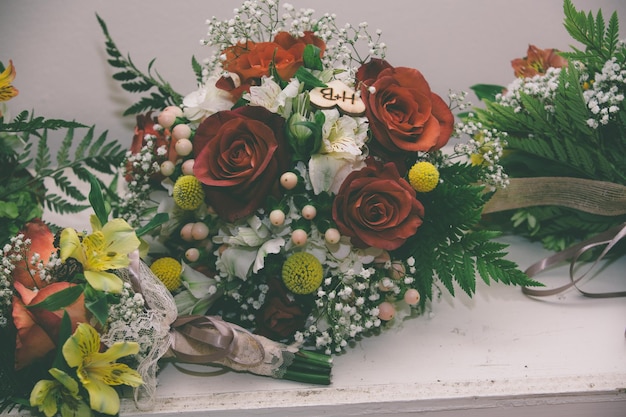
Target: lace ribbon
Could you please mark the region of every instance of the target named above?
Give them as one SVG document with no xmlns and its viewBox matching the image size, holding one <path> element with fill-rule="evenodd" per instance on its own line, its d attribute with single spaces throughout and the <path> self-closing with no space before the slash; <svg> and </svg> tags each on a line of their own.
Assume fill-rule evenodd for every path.
<svg viewBox="0 0 626 417">
<path fill-rule="evenodd" d="M 591 238 L 581 242 L 553 255 L 545 258 L 530 266 L 525 272 L 530 278 L 555 265 L 571 259 L 569 270 L 569 274 L 570 282 L 557 288 L 549 289 L 543 289 L 524 287 L 521 290 L 526 294 L 532 296 L 547 296 L 554 295 L 574 286 L 579 292 L 588 297 L 599 298 L 619 297 L 626 296 L 626 291 L 605 292 L 599 293 L 583 291 L 576 285 L 589 274 L 615 245 L 622 239 L 626 238 L 626 222 Z M 578 260 L 583 254 L 589 250 L 602 245 L 606 245 L 601 253 L 584 273 L 576 278 L 574 270 Z"/>
</svg>

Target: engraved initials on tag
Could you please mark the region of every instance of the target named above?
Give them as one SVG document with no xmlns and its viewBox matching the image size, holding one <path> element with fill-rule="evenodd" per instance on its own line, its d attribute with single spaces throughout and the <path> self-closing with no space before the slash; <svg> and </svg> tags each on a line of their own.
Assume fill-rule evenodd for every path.
<svg viewBox="0 0 626 417">
<path fill-rule="evenodd" d="M 336 107 L 342 112 L 351 116 L 362 116 L 365 111 L 365 104 L 352 88 L 337 79 L 327 84 L 327 87 L 314 88 L 310 93 L 310 100 L 312 104 L 322 109 L 329 109 Z"/>
</svg>

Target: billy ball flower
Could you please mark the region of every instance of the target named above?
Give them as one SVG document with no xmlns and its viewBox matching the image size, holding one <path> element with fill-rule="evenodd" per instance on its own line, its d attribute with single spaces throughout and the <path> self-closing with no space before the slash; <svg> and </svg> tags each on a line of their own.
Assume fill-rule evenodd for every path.
<svg viewBox="0 0 626 417">
<path fill-rule="evenodd" d="M 409 171 L 409 182 L 414 189 L 419 192 L 429 192 L 435 189 L 439 181 L 439 173 L 436 167 L 432 163 L 423 161 L 415 164 L 413 166 Z"/>
<path fill-rule="evenodd" d="M 180 286 L 181 280 L 182 266 L 176 259 L 169 257 L 163 257 L 154 261 L 150 267 L 151 270 L 169 291 L 174 291 Z"/>
<path fill-rule="evenodd" d="M 297 252 L 290 256 L 283 265 L 282 272 L 282 279 L 287 288 L 293 293 L 302 295 L 311 293 L 317 289 L 321 284 L 323 279 L 323 269 L 321 263 L 316 257 L 309 253 L 303 252 Z"/>
<path fill-rule="evenodd" d="M 176 180 L 173 191 L 173 197 L 175 204 L 184 210 L 195 210 L 200 207 L 200 206 L 204 200 L 205 195 L 200 182 L 194 175 L 183 175 Z"/>
</svg>

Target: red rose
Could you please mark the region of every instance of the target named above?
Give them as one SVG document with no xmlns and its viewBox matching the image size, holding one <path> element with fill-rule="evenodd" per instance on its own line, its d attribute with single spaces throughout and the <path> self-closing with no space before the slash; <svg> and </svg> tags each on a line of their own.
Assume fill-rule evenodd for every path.
<svg viewBox="0 0 626 417">
<path fill-rule="evenodd" d="M 223 51 L 225 59 L 222 65 L 225 70 L 235 74 L 239 77 L 239 85 L 233 84 L 233 79 L 223 78 L 216 85 L 231 92 L 235 97 L 239 97 L 243 91 L 248 91 L 250 86 L 259 85 L 261 77 L 270 75 L 270 65 L 274 65 L 275 69 L 282 80 L 288 80 L 292 78 L 303 62 L 303 52 L 306 44 L 312 44 L 320 48 L 323 54 L 325 47 L 324 41 L 307 31 L 303 37 L 296 38 L 287 32 L 279 32 L 272 42 L 261 42 L 257 43 L 250 41 L 230 47 Z"/>
<path fill-rule="evenodd" d="M 31 258 L 35 253 L 39 255 L 41 259 L 46 265 L 51 255 L 57 251 L 54 245 L 54 236 L 46 224 L 40 219 L 36 218 L 27 223 L 22 231 L 25 239 L 30 239 L 31 243 L 30 248 L 28 253 L 24 255 L 22 260 L 15 263 L 15 268 L 12 272 L 12 278 L 14 282 L 18 282 L 24 286 L 31 289 L 37 288 L 41 289 L 47 285 L 37 273 L 33 274 L 29 271 L 34 267 L 30 263 Z"/>
<path fill-rule="evenodd" d="M 300 305 L 289 297 L 287 290 L 279 279 L 271 279 L 268 283 L 269 289 L 266 295 L 266 300 L 264 304 L 257 314 L 256 320 L 257 327 L 254 333 L 276 340 L 287 338 L 291 336 L 298 330 L 302 329 L 306 321 L 308 314 Z"/>
<path fill-rule="evenodd" d="M 194 153 L 195 157 L 194 174 L 205 186 L 206 201 L 222 217 L 230 221 L 234 221 L 250 214 L 260 207 L 269 195 L 280 197 L 279 177 L 289 168 L 290 156 L 287 143 L 284 137 L 284 119 L 278 115 L 258 106 L 244 106 L 231 111 L 218 112 L 204 120 L 197 129 L 194 139 Z"/>
<path fill-rule="evenodd" d="M 426 80 L 418 70 L 404 67 L 394 68 L 384 60 L 374 59 L 361 66 L 355 76 L 361 84 L 361 96 L 365 103 L 366 110 L 374 140 L 390 155 L 406 154 L 407 152 L 428 151 L 438 150 L 446 144 L 453 130 L 454 116 L 445 102 L 437 95 L 432 93 Z M 376 90 L 370 94 L 370 86 Z"/>
<path fill-rule="evenodd" d="M 415 191 L 405 179 L 401 178 L 394 163 L 382 164 L 370 158 L 367 162 L 367 166 L 361 170 L 352 172 L 344 181 L 333 203 L 332 216 L 342 234 L 350 237 L 354 246 L 363 248 L 368 246 L 391 250 L 397 249 L 410 237 L 414 235 L 422 223 L 424 215 L 424 207 L 415 197 Z"/>
<path fill-rule="evenodd" d="M 155 130 L 153 125 L 157 124 L 156 118 L 153 118 L 150 112 L 144 115 L 138 115 L 136 118 L 137 121 L 132 142 L 130 149 L 130 153 L 134 155 L 139 153 L 142 147 L 146 145 L 145 135 L 150 135 L 155 137 L 155 154 L 156 160 L 159 164 L 167 160 L 175 163 L 178 157 L 175 148 L 176 139 L 172 138 L 169 129 Z M 130 162 L 126 168 L 127 173 L 125 177 L 127 182 L 132 181 L 132 174 L 134 170 Z M 164 179 L 162 174 L 159 172 L 151 175 L 151 179 L 158 182 Z M 165 156 L 156 154 L 157 150 L 164 145 L 168 153 Z"/>
<path fill-rule="evenodd" d="M 20 369 L 39 359 L 43 358 L 56 347 L 62 318 L 65 310 L 69 314 L 73 331 L 80 322 L 88 323 L 88 314 L 84 304 L 84 298 L 82 294 L 75 302 L 61 310 L 52 312 L 41 308 L 26 308 L 26 306 L 34 305 L 43 301 L 49 296 L 74 285 L 67 282 L 55 282 L 36 292 L 25 287 L 16 281 L 14 285 L 17 295 L 13 297 L 13 309 L 12 313 L 13 321 L 17 330 L 15 358 L 15 368 Z"/>
</svg>

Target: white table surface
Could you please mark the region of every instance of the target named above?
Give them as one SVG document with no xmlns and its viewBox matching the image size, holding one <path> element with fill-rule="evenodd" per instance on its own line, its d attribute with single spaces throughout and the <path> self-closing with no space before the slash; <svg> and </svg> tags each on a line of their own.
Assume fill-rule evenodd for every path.
<svg viewBox="0 0 626 417">
<path fill-rule="evenodd" d="M 159 415 L 164 416 L 405 416 L 414 415 L 439 417 L 458 416 L 611 416 L 626 416 L 626 298 L 595 299 L 584 297 L 573 289 L 559 295 L 535 299 L 522 294 L 519 288 L 493 283 L 489 287 L 479 281 L 476 295 L 471 299 L 459 291 L 455 299 L 446 294 L 432 303 L 427 314 L 406 321 L 379 336 L 364 338 L 342 355 L 335 357 L 331 385 L 322 387 L 222 370 L 218 368 L 185 366 L 185 372 L 168 363 L 161 370 L 154 410 L 138 412 L 132 400 L 122 400 L 121 416 Z M 511 244 L 509 257 L 524 268 L 548 254 L 539 246 L 515 237 L 505 237 L 503 241 Z M 626 258 L 622 258 L 603 269 L 589 284 L 599 289 L 606 285 L 615 290 L 626 290 Z M 555 285 L 566 282 L 566 268 L 559 268 L 536 277 L 544 282 Z M 75 216 L 67 226 L 89 228 L 85 219 Z"/>
</svg>

